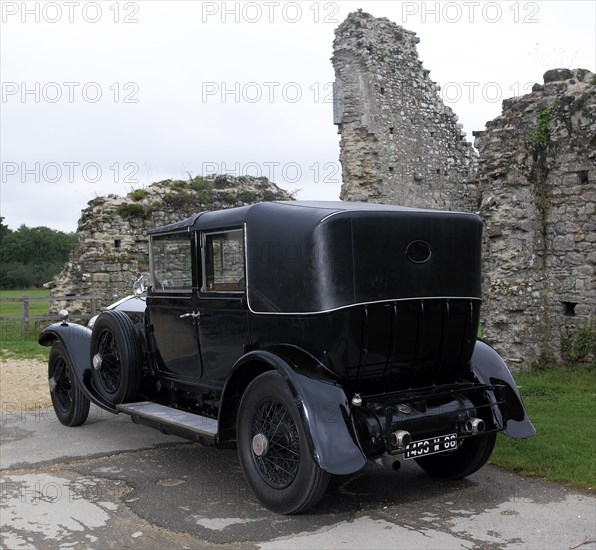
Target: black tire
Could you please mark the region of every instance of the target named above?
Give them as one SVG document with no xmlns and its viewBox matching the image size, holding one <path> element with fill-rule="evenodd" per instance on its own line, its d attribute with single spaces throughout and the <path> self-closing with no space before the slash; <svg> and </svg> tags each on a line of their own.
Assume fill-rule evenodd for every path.
<svg viewBox="0 0 596 550">
<path fill-rule="evenodd" d="M 48 375 L 51 399 L 56 416 L 63 425 L 71 427 L 79 426 L 85 422 L 88 416 L 90 407 L 90 401 L 78 386 L 73 369 L 65 349 L 61 342 L 57 341 L 52 345 L 48 362 Z"/>
<path fill-rule="evenodd" d="M 331 475 L 320 468 L 311 455 L 304 427 L 296 404 L 288 386 L 277 372 L 265 372 L 250 383 L 241 399 L 237 421 L 237 440 L 239 460 L 245 479 L 257 497 L 267 508 L 282 514 L 296 514 L 302 512 L 318 503 L 325 493 Z"/>
<path fill-rule="evenodd" d="M 496 439 L 496 432 L 490 432 L 490 433 L 477 435 L 466 439 L 462 441 L 460 446 L 454 451 L 432 455 L 427 457 L 421 457 L 415 459 L 419 466 L 428 473 L 436 477 L 440 477 L 450 479 L 460 479 L 470 475 L 482 467 L 488 460 L 493 450 Z"/>
<path fill-rule="evenodd" d="M 91 360 L 93 367 L 93 380 L 94 386 L 100 394 L 112 404 L 118 404 L 133 401 L 140 389 L 142 371 L 141 366 L 141 354 L 139 342 L 131 319 L 124 312 L 108 310 L 99 315 L 92 329 L 91 344 Z"/>
</svg>

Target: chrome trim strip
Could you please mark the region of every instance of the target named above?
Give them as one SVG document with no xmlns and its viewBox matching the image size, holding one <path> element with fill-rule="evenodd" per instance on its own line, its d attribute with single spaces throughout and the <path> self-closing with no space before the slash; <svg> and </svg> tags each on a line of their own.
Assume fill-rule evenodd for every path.
<svg viewBox="0 0 596 550">
<path fill-rule="evenodd" d="M 247 303 L 250 312 L 256 315 L 283 315 L 302 316 L 323 314 L 361 306 L 398 302 L 419 301 L 444 300 L 462 300 L 482 302 L 482 299 L 477 297 L 453 296 L 421 297 L 402 298 L 386 299 L 377 301 L 353 303 L 326 310 L 323 310 L 311 312 L 268 312 L 256 311 L 251 307 L 249 298 L 247 295 Z"/>
</svg>

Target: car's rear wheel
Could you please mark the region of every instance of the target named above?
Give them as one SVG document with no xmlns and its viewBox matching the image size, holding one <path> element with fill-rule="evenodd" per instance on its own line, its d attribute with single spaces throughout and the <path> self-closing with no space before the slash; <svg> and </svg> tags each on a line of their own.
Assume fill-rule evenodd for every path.
<svg viewBox="0 0 596 550">
<path fill-rule="evenodd" d="M 488 460 L 493 450 L 496 439 L 496 432 L 491 432 L 464 439 L 456 450 L 415 459 L 419 466 L 431 475 L 444 478 L 453 479 L 459 479 L 470 475 L 482 467 Z"/>
<path fill-rule="evenodd" d="M 298 409 L 288 385 L 277 372 L 266 372 L 255 379 L 247 388 L 241 400 L 237 422 L 237 439 L 239 459 L 245 478 L 259 500 L 271 510 L 284 514 L 294 514 L 302 512 L 316 504 L 323 497 L 331 476 L 319 467 L 311 455 L 304 427 Z"/>
<path fill-rule="evenodd" d="M 93 327 L 91 339 L 91 359 L 93 367 L 93 382 L 98 392 L 112 404 L 117 404 L 132 401 L 139 392 L 141 381 L 141 352 L 137 336 L 132 322 L 126 314 L 120 311 L 107 310 L 99 315 Z"/>
<path fill-rule="evenodd" d="M 57 341 L 52 346 L 49 357 L 48 366 L 48 375 L 51 399 L 56 416 L 62 424 L 71 427 L 79 426 L 84 423 L 88 416 L 90 407 L 90 402 L 77 384 L 72 366 L 66 350 L 61 342 Z"/>
</svg>

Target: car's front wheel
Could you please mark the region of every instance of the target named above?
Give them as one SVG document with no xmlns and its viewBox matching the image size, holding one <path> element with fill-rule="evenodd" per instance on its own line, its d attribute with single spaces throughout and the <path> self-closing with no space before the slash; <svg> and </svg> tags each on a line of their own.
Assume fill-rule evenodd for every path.
<svg viewBox="0 0 596 550">
<path fill-rule="evenodd" d="M 278 513 L 287 514 L 300 513 L 313 506 L 323 497 L 331 476 L 319 467 L 311 455 L 305 431 L 298 409 L 288 385 L 277 372 L 266 372 L 256 378 L 247 388 L 241 400 L 237 421 L 237 439 L 239 459 L 245 478 L 259 500 L 270 509 Z"/>
<path fill-rule="evenodd" d="M 57 341 L 52 346 L 49 357 L 48 366 L 48 375 L 51 399 L 56 416 L 62 424 L 71 427 L 79 426 L 84 423 L 88 416 L 90 408 L 90 401 L 78 386 L 75 377 L 67 352 L 61 342 Z"/>
<path fill-rule="evenodd" d="M 488 460 L 493 450 L 496 439 L 496 432 L 491 432 L 464 439 L 456 450 L 415 459 L 419 466 L 431 475 L 444 478 L 453 479 L 459 479 L 468 476 L 480 469 Z"/>
</svg>

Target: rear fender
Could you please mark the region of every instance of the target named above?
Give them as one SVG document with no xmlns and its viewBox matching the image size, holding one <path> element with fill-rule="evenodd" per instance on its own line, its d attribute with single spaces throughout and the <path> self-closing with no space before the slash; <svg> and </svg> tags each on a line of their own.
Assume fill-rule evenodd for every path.
<svg viewBox="0 0 596 550">
<path fill-rule="evenodd" d="M 39 344 L 45 346 L 51 346 L 55 341 L 59 341 L 63 344 L 75 374 L 76 382 L 88 399 L 101 408 L 113 413 L 119 412 L 114 406 L 102 397 L 95 389 L 92 382 L 92 367 L 90 359 L 90 344 L 92 331 L 87 327 L 73 323 L 55 323 L 43 329 L 38 339 Z"/>
<path fill-rule="evenodd" d="M 506 402 L 504 407 L 493 407 L 499 427 L 504 428 L 503 433 L 514 438 L 527 438 L 532 436 L 537 432 L 529 419 L 517 386 L 508 368 L 503 360 L 495 350 L 483 341 L 477 340 L 471 360 L 471 367 L 479 382 L 485 384 L 502 384 L 505 388 L 504 398 Z M 493 392 L 489 392 L 491 401 L 496 404 L 496 398 Z"/>
<path fill-rule="evenodd" d="M 293 395 L 301 416 L 313 458 L 322 469 L 332 474 L 349 474 L 360 470 L 366 464 L 366 458 L 357 442 L 349 403 L 342 387 L 324 374 L 315 359 L 298 348 L 292 347 L 284 351 L 280 346 L 275 352 L 258 350 L 248 353 L 237 362 L 223 391 L 222 404 L 220 411 L 220 427 L 230 423 L 232 414 L 234 401 L 238 402 L 243 389 L 234 380 L 247 380 L 248 369 L 259 374 L 266 371 L 277 370 L 287 383 Z"/>
</svg>

